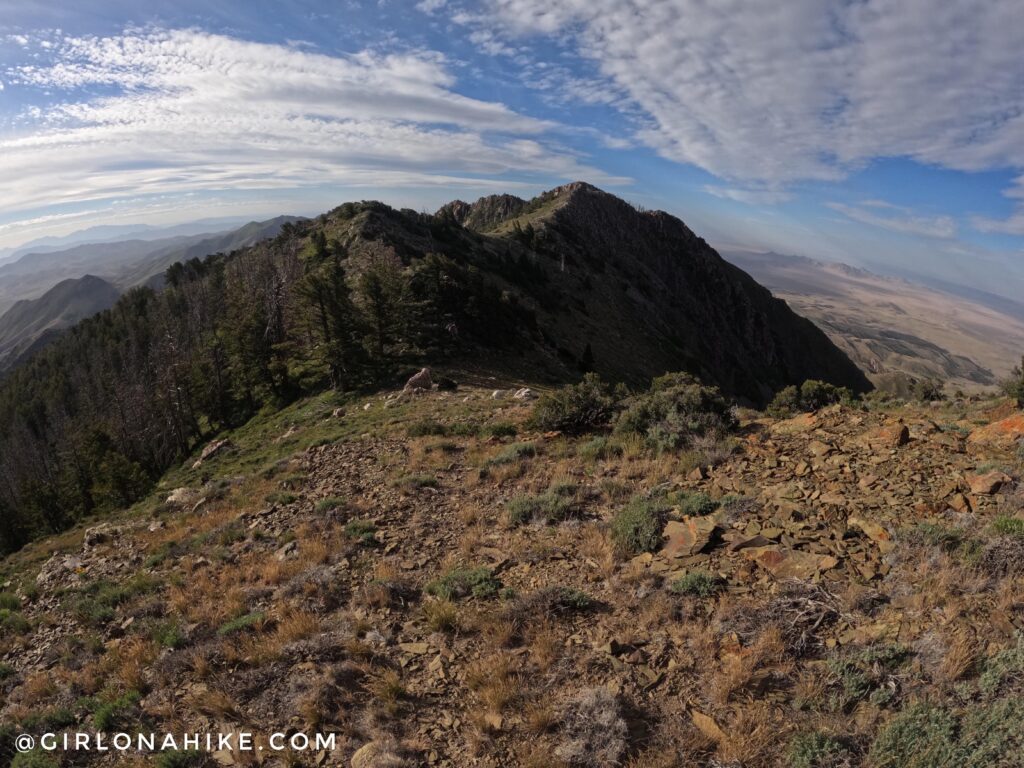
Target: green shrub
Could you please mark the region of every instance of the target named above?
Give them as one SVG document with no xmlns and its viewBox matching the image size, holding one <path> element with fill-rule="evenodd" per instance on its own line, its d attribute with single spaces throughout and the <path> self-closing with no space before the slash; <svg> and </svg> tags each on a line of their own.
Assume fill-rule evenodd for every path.
<svg viewBox="0 0 1024 768">
<path fill-rule="evenodd" d="M 179 625 L 175 620 L 169 620 L 160 623 L 154 626 L 151 635 L 152 639 L 163 647 L 174 649 L 178 649 L 182 647 L 186 644 L 186 638 Z"/>
<path fill-rule="evenodd" d="M 654 550 L 661 546 L 665 515 L 667 508 L 663 502 L 635 497 L 614 515 L 611 524 L 611 536 L 619 550 L 628 555 L 635 555 Z"/>
<path fill-rule="evenodd" d="M 1022 357 L 1021 364 L 1015 367 L 1008 378 L 1001 384 L 1004 392 L 1015 401 L 1018 407 L 1024 407 L 1024 357 Z"/>
<path fill-rule="evenodd" d="M 690 444 L 694 438 L 706 436 L 721 437 L 736 426 L 730 403 L 713 387 L 705 386 L 695 378 L 685 373 L 672 373 L 654 379 L 648 392 L 631 398 L 616 422 L 616 432 L 639 434 L 658 450 L 675 450 Z"/>
<path fill-rule="evenodd" d="M 870 749 L 869 761 L 878 768 L 988 768 L 992 766 L 1019 765 L 1019 757 L 1024 749 L 1024 733 L 1020 727 L 1024 714 L 1024 700 L 1010 698 L 985 705 L 971 705 L 960 713 L 929 703 L 916 704 L 898 714 L 881 730 Z"/>
<path fill-rule="evenodd" d="M 517 430 L 516 425 L 506 422 L 500 422 L 487 425 L 481 430 L 484 436 L 497 438 L 512 437 L 516 436 Z"/>
<path fill-rule="evenodd" d="M 52 754 L 40 749 L 31 750 L 33 751 L 16 754 L 13 758 L 10 764 L 10 768 L 60 768 L 60 763 Z"/>
<path fill-rule="evenodd" d="M 504 448 L 486 463 L 496 466 L 511 464 L 523 459 L 535 457 L 538 453 L 534 443 L 521 443 L 510 444 Z"/>
<path fill-rule="evenodd" d="M 1017 644 L 1013 647 L 1001 650 L 984 660 L 981 666 L 981 671 L 978 681 L 979 690 L 984 696 L 991 697 L 995 696 L 1006 686 L 1024 679 L 1024 636 L 1019 636 Z"/>
<path fill-rule="evenodd" d="M 895 671 L 907 660 L 909 653 L 904 647 L 896 644 L 882 644 L 861 649 L 848 651 L 829 659 L 828 664 L 833 692 L 830 701 L 832 709 L 839 711 L 848 711 L 860 701 L 867 700 L 876 706 L 881 707 L 889 703 L 895 695 Z"/>
<path fill-rule="evenodd" d="M 344 509 L 347 505 L 347 501 L 339 497 L 327 497 L 315 503 L 315 512 L 323 514 L 336 509 Z"/>
<path fill-rule="evenodd" d="M 265 620 L 265 614 L 261 612 L 254 612 L 229 621 L 222 625 L 217 631 L 218 636 L 229 636 L 251 628 L 264 622 Z"/>
<path fill-rule="evenodd" d="M 707 493 L 699 492 L 681 492 L 675 495 L 673 500 L 679 507 L 682 514 L 689 516 L 703 516 L 711 514 L 720 506 L 719 502 L 712 499 Z"/>
<path fill-rule="evenodd" d="M 447 436 L 449 432 L 448 428 L 439 422 L 428 420 L 412 423 L 407 429 L 407 437 L 414 438 L 429 436 Z"/>
<path fill-rule="evenodd" d="M 534 520 L 542 520 L 548 524 L 555 524 L 574 516 L 577 510 L 574 498 L 578 488 L 573 484 L 563 483 L 551 487 L 543 494 L 535 496 L 518 496 L 510 500 L 506 506 L 509 523 L 514 526 L 522 525 Z"/>
<path fill-rule="evenodd" d="M 811 412 L 841 402 L 849 403 L 853 401 L 854 395 L 848 388 L 835 386 L 829 383 L 817 380 L 806 380 L 800 387 L 788 386 L 778 392 L 766 410 L 769 415 L 780 417 L 789 416 L 797 412 Z"/>
<path fill-rule="evenodd" d="M 1024 519 L 1013 517 L 1006 515 L 1002 515 L 995 518 L 992 523 L 992 527 L 998 534 L 1020 537 L 1024 537 Z"/>
<path fill-rule="evenodd" d="M 608 425 L 615 413 L 620 399 L 619 393 L 609 385 L 605 383 L 594 373 L 587 373 L 580 383 L 566 386 L 541 396 L 535 404 L 531 418 L 532 425 L 541 430 L 562 432 L 572 435 L 582 434 Z"/>
<path fill-rule="evenodd" d="M 710 573 L 699 571 L 693 571 L 682 576 L 672 582 L 669 587 L 670 591 L 677 594 L 706 598 L 711 596 L 720 589 L 721 585 L 718 579 Z"/>
<path fill-rule="evenodd" d="M 156 768 L 198 768 L 205 763 L 205 754 L 199 751 L 192 750 L 188 751 L 174 751 L 162 752 L 157 758 L 155 762 Z"/>
<path fill-rule="evenodd" d="M 4 662 L 0 662 L 0 683 L 1 683 L 17 674 L 16 669 L 12 666 Z"/>
<path fill-rule="evenodd" d="M 494 577 L 490 569 L 483 567 L 476 568 L 456 568 L 449 571 L 441 577 L 427 584 L 424 590 L 429 594 L 445 600 L 452 600 L 472 595 L 481 598 L 489 598 L 496 595 L 501 586 L 499 581 Z"/>
<path fill-rule="evenodd" d="M 113 619 L 117 608 L 135 597 L 153 592 L 160 587 L 160 582 L 148 574 L 140 573 L 122 583 L 116 583 L 105 580 L 98 580 L 76 592 L 70 601 L 72 609 L 79 620 L 97 626 L 103 625 Z"/>
<path fill-rule="evenodd" d="M 21 608 L 21 599 L 9 592 L 0 592 L 0 610 L 16 611 Z"/>
<path fill-rule="evenodd" d="M 577 455 L 587 461 L 595 461 L 613 457 L 621 456 L 623 452 L 622 446 L 606 437 L 600 436 L 591 439 L 579 446 L 577 450 Z"/>
<path fill-rule="evenodd" d="M 376 532 L 376 527 L 372 522 L 364 520 L 353 520 L 346 524 L 344 531 L 345 536 L 350 539 L 356 540 L 364 544 L 368 544 L 374 541 L 374 536 Z"/>
<path fill-rule="evenodd" d="M 7 635 L 23 635 L 30 631 L 31 627 L 30 623 L 20 612 L 7 609 L 0 609 L 0 637 Z"/>
<path fill-rule="evenodd" d="M 841 741 L 829 735 L 817 732 L 799 734 L 792 738 L 787 749 L 788 768 L 836 768 L 852 764 L 852 756 L 848 747 Z"/>
<path fill-rule="evenodd" d="M 130 691 L 116 699 L 103 703 L 96 709 L 93 719 L 95 728 L 101 732 L 109 731 L 114 728 L 126 726 L 140 699 L 140 695 L 134 691 Z"/>
</svg>

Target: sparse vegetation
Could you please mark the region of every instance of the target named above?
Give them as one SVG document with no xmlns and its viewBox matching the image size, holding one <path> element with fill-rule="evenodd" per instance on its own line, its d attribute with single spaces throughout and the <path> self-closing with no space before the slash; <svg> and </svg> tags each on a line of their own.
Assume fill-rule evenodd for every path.
<svg viewBox="0 0 1024 768">
<path fill-rule="evenodd" d="M 581 382 L 542 395 L 535 404 L 531 421 L 538 429 L 563 432 L 572 435 L 578 435 L 609 425 L 621 399 L 621 392 L 617 392 L 612 386 L 603 382 L 596 373 L 586 373 Z"/>
<path fill-rule="evenodd" d="M 807 380 L 800 387 L 792 386 L 785 387 L 777 393 L 767 409 L 768 414 L 778 417 L 785 417 L 800 412 L 811 412 L 838 403 L 850 403 L 853 399 L 853 393 L 845 387 L 838 387 L 823 381 L 813 380 Z"/>
<path fill-rule="evenodd" d="M 626 506 L 617 512 L 611 521 L 611 535 L 618 549 L 626 555 L 634 555 L 655 550 L 662 544 L 662 530 L 667 507 L 663 501 L 636 497 L 629 501 Z"/>
<path fill-rule="evenodd" d="M 648 392 L 631 398 L 616 422 L 616 432 L 641 435 L 657 450 L 675 450 L 691 444 L 694 439 L 704 437 L 721 438 L 736 426 L 731 404 L 715 388 L 704 385 L 688 374 L 676 373 L 662 376 L 654 379 Z"/>
<path fill-rule="evenodd" d="M 429 594 L 449 601 L 464 597 L 471 596 L 479 598 L 490 598 L 496 596 L 501 585 L 487 567 L 465 568 L 460 567 L 450 570 L 438 579 L 427 584 L 425 591 Z"/>
<path fill-rule="evenodd" d="M 720 581 L 714 575 L 701 571 L 693 571 L 673 581 L 669 586 L 670 591 L 676 594 L 692 596 L 702 598 L 708 598 L 715 594 L 721 587 Z"/>
</svg>

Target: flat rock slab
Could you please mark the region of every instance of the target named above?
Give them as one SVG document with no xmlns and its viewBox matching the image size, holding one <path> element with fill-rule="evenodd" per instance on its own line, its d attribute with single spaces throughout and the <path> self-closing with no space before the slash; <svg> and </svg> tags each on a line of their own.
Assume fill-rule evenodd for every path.
<svg viewBox="0 0 1024 768">
<path fill-rule="evenodd" d="M 777 546 L 749 548 L 743 551 L 745 556 L 767 570 L 778 579 L 792 578 L 809 579 L 824 571 L 835 567 L 839 561 L 834 556 L 809 553 Z"/>
<path fill-rule="evenodd" d="M 702 550 L 709 542 L 717 526 L 714 519 L 707 517 L 685 517 L 679 521 L 670 521 L 666 524 L 663 534 L 668 540 L 661 553 L 664 558 L 677 558 L 693 554 Z"/>
</svg>

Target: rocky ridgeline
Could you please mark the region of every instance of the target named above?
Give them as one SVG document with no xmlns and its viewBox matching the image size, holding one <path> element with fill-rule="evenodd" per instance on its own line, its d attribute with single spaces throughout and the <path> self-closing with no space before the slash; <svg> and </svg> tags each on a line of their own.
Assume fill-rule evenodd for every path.
<svg viewBox="0 0 1024 768">
<path fill-rule="evenodd" d="M 529 398 L 491 390 L 427 391 L 422 371 L 407 390 L 351 407 L 362 419 L 381 413 L 380 427 L 353 439 L 311 447 L 262 477 L 218 479 L 172 490 L 157 516 L 109 522 L 83 531 L 80 545 L 36 565 L 37 594 L 21 597 L 30 630 L 4 645 L 3 720 L 20 723 L 58 709 L 90 723 L 82 700 L 135 691 L 123 722 L 186 723 L 191 730 L 317 728 L 339 732 L 337 750 L 298 758 L 309 765 L 394 766 L 616 765 L 784 765 L 793 738 L 805 732 L 837 734 L 849 765 L 866 763 L 872 742 L 906 702 L 925 696 L 942 701 L 954 682 L 968 686 L 990 657 L 1014 646 L 1024 621 L 1019 595 L 1024 549 L 1009 542 L 1016 523 L 990 532 L 994 520 L 1021 520 L 1024 500 L 1016 484 L 1024 415 L 996 410 L 988 420 L 928 407 L 872 412 L 838 406 L 784 420 L 745 419 L 735 449 L 714 466 L 681 454 L 653 455 L 628 448 L 602 453 L 594 439 L 528 432 Z M 637 555 L 617 550 L 609 525 L 625 504 L 656 492 L 668 501 L 657 548 Z M 565 522 L 514 525 L 506 510 L 520 497 L 554 499 L 562 494 Z M 474 432 L 450 417 L 457 404 L 517 427 Z M 105 592 L 95 584 L 130 585 L 145 577 L 147 588 L 112 599 L 104 612 L 90 608 Z M 215 472 L 219 457 L 246 447 L 224 444 L 206 454 L 198 470 Z M 970 662 L 950 672 L 958 642 L 971 649 Z M 216 753 L 218 765 L 247 765 L 245 755 Z M 115 765 L 112 756 L 92 755 L 82 765 Z M 329 418 L 355 418 L 338 409 Z"/>
</svg>

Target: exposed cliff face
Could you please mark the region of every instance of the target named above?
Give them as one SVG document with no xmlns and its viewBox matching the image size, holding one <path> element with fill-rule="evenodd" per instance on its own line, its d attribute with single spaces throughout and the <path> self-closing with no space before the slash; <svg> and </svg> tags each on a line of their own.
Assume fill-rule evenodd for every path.
<svg viewBox="0 0 1024 768">
<path fill-rule="evenodd" d="M 527 204 L 524 200 L 515 196 L 506 194 L 500 194 L 484 197 L 471 204 L 457 200 L 442 207 L 437 214 L 441 216 L 450 215 L 459 223 L 469 229 L 479 232 L 486 232 L 493 229 L 510 218 L 519 214 Z"/>
<path fill-rule="evenodd" d="M 583 182 L 573 182 L 516 207 L 493 196 L 451 212 L 468 227 L 486 232 L 486 240 L 505 239 L 522 245 L 545 271 L 547 300 L 540 304 L 540 327 L 563 356 L 580 356 L 589 345 L 596 370 L 612 377 L 639 381 L 670 370 L 687 370 L 733 394 L 761 404 L 782 386 L 814 377 L 862 391 L 871 387 L 861 371 L 811 322 L 799 316 L 740 269 L 729 264 L 680 220 L 661 211 L 641 212 L 616 197 Z"/>
</svg>

